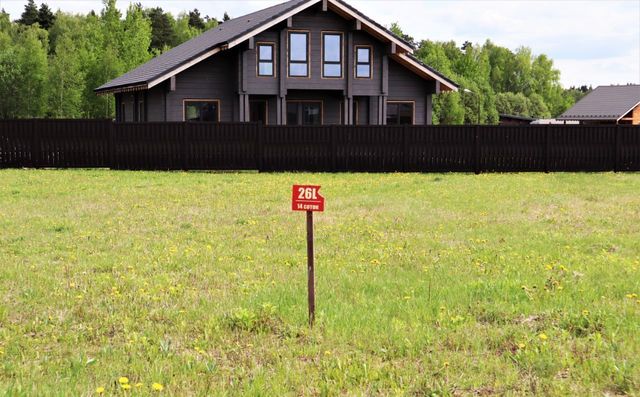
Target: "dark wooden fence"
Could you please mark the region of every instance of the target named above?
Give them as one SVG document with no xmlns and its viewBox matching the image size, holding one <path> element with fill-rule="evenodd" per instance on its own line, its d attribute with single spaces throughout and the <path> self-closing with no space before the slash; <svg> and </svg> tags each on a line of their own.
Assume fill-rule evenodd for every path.
<svg viewBox="0 0 640 397">
<path fill-rule="evenodd" d="M 571 125 L 529 126 L 333 126 L 313 127 L 269 126 L 247 123 L 223 124 L 175 123 L 129 123 L 119 124 L 104 120 L 0 120 L 0 168 L 22 167 L 43 168 L 106 168 L 136 170 L 228 170 L 358 172 L 443 172 L 582 171 L 640 171 L 640 126 L 593 126 Z"/>
</svg>

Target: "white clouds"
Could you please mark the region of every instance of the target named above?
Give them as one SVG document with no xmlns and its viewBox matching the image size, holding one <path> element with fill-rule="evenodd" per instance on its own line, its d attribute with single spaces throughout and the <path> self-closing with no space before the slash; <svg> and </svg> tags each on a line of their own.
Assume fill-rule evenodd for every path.
<svg viewBox="0 0 640 397">
<path fill-rule="evenodd" d="M 494 43 L 514 49 L 520 46 L 530 47 L 535 54 L 545 53 L 552 57 L 562 73 L 562 80 L 565 85 L 640 82 L 640 0 L 608 0 L 604 1 L 574 0 L 515 0 L 511 1 L 487 0 L 347 0 L 355 7 L 386 26 L 397 20 L 406 32 L 418 39 L 469 41 L 481 43 L 490 38 Z M 175 14 L 198 7 L 202 14 L 220 18 L 225 10 L 234 17 L 279 3 L 279 0 L 201 0 L 163 1 L 141 0 L 144 6 L 159 6 Z M 49 0 L 48 4 L 54 9 L 60 8 L 66 11 L 85 13 L 93 9 L 97 11 L 102 7 L 99 0 Z M 26 0 L 0 0 L 0 7 L 6 8 L 14 18 L 18 18 Z M 119 0 L 120 7 L 125 10 L 130 1 Z"/>
</svg>

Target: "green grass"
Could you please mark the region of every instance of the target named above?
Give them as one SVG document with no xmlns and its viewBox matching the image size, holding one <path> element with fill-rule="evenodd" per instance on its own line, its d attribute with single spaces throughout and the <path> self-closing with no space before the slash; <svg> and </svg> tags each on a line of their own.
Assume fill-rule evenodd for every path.
<svg viewBox="0 0 640 397">
<path fill-rule="evenodd" d="M 346 395 L 640 395 L 640 200 L 640 174 L 385 175 L 236 174 L 10 170 L 0 174 L 0 394 L 33 396 L 92 395 L 102 386 L 106 395 L 247 395 L 251 396 Z M 292 183 L 320 183 L 327 201 L 327 212 L 316 216 L 318 322 L 312 331 L 307 328 L 305 214 L 290 212 Z M 117 383 L 125 375 L 133 389 L 125 393 Z M 165 386 L 162 392 L 151 390 L 153 382 Z"/>
</svg>

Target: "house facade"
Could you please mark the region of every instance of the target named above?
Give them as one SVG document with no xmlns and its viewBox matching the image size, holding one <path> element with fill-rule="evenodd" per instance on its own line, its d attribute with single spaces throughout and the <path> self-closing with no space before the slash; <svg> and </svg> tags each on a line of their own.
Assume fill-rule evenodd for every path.
<svg viewBox="0 0 640 397">
<path fill-rule="evenodd" d="M 458 86 L 446 77 L 414 58 L 412 46 L 341 0 L 292 0 L 227 22 L 165 53 L 134 70 L 96 89 L 97 94 L 114 94 L 116 99 L 116 120 L 120 122 L 198 122 L 261 122 L 273 125 L 374 125 L 431 124 L 433 96 L 443 91 L 456 91 Z"/>
</svg>

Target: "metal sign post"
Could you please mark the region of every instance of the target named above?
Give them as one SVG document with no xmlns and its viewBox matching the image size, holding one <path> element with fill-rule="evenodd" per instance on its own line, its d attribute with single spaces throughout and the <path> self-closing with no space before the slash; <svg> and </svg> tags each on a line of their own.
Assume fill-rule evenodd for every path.
<svg viewBox="0 0 640 397">
<path fill-rule="evenodd" d="M 324 212 L 324 198 L 319 194 L 320 186 L 294 185 L 292 196 L 292 211 L 305 211 L 307 222 L 307 245 L 308 267 L 308 294 L 309 324 L 312 328 L 315 320 L 315 279 L 314 256 L 314 242 L 313 219 L 313 212 Z"/>
</svg>

